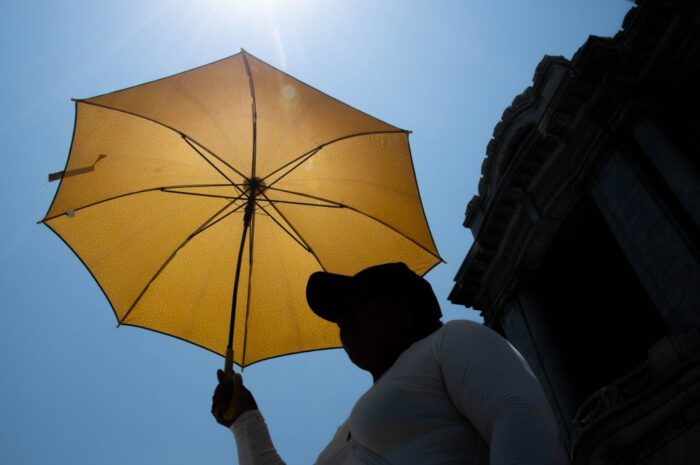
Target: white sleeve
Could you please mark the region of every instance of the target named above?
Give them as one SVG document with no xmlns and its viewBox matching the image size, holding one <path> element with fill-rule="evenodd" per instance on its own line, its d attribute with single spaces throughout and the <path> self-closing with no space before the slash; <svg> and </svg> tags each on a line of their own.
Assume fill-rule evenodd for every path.
<svg viewBox="0 0 700 465">
<path fill-rule="evenodd" d="M 340 425 L 340 426 L 329 443 L 319 455 L 314 465 L 342 464 L 351 463 L 350 457 L 354 454 L 353 450 L 348 441 L 349 433 L 348 419 Z"/>
<path fill-rule="evenodd" d="M 549 404 L 539 383 L 520 354 L 502 337 L 489 328 L 469 321 L 454 321 L 446 324 L 442 337 L 436 340 L 435 350 L 442 372 L 448 394 L 458 410 L 473 424 L 490 448 L 490 465 L 534 464 L 543 465 L 558 465 L 566 463 L 566 457 L 558 440 L 558 429 Z"/>
<path fill-rule="evenodd" d="M 240 415 L 232 425 L 230 429 L 233 433 L 237 446 L 239 465 L 285 465 L 285 463 L 278 454 L 273 444 L 265 421 L 259 410 L 256 409 L 247 411 Z"/>
</svg>

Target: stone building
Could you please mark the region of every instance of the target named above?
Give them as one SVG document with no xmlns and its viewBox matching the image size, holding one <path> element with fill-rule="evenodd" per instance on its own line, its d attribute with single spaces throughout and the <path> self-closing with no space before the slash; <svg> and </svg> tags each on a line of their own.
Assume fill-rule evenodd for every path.
<svg viewBox="0 0 700 465">
<path fill-rule="evenodd" d="M 468 204 L 464 225 L 473 232 L 474 241 L 457 275 L 449 300 L 480 311 L 485 324 L 504 335 L 526 358 L 544 387 L 557 417 L 563 440 L 574 464 L 700 464 L 700 154 L 700 6 L 691 0 L 637 1 L 614 38 L 590 37 L 571 60 L 547 55 L 537 67 L 533 82 L 505 111 L 486 150 L 478 193 Z"/>
</svg>

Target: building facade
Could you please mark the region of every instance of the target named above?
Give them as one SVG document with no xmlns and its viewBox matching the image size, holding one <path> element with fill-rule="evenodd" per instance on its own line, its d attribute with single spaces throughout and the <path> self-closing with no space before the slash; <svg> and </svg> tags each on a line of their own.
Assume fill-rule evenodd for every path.
<svg viewBox="0 0 700 465">
<path fill-rule="evenodd" d="M 640 1 L 627 15 L 620 31 L 612 38 L 590 37 L 571 59 L 546 56 L 537 67 L 532 86 L 516 97 L 497 125 L 486 151 L 478 193 L 468 204 L 464 223 L 475 239 L 457 275 L 449 300 L 480 311 L 485 324 L 504 335 L 527 359 L 544 388 L 556 414 L 563 441 L 574 464 L 700 464 L 700 7 L 694 1 Z"/>
</svg>

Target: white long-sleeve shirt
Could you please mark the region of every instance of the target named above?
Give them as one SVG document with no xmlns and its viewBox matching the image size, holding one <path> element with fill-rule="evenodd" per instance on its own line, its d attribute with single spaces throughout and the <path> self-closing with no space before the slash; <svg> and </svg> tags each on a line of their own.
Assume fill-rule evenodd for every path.
<svg viewBox="0 0 700 465">
<path fill-rule="evenodd" d="M 403 352 L 392 366 L 358 400 L 347 419 L 338 429 L 334 437 L 318 457 L 315 465 L 386 464 L 417 464 L 564 465 L 567 460 L 559 444 L 557 427 L 551 409 L 539 383 L 520 354 L 505 340 L 489 328 L 471 321 L 450 321 L 427 337 L 416 342 Z M 264 419 L 258 410 L 243 413 L 231 427 L 236 439 L 240 465 L 275 465 L 284 464 L 273 446 Z"/>
</svg>

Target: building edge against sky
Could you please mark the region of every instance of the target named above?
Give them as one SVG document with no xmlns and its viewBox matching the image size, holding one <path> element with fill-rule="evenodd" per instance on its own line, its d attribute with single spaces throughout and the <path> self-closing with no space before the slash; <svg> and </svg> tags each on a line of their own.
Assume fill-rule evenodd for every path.
<svg viewBox="0 0 700 465">
<path fill-rule="evenodd" d="M 450 301 L 480 310 L 485 324 L 501 333 L 522 353 L 541 382 L 557 416 L 562 437 L 574 464 L 700 464 L 700 216 L 699 105 L 700 59 L 700 7 L 689 1 L 636 1 L 614 38 L 590 37 L 571 60 L 547 55 L 536 68 L 533 82 L 504 112 L 487 147 L 478 193 L 468 204 L 464 226 L 472 230 L 474 240 L 455 279 Z"/>
</svg>

